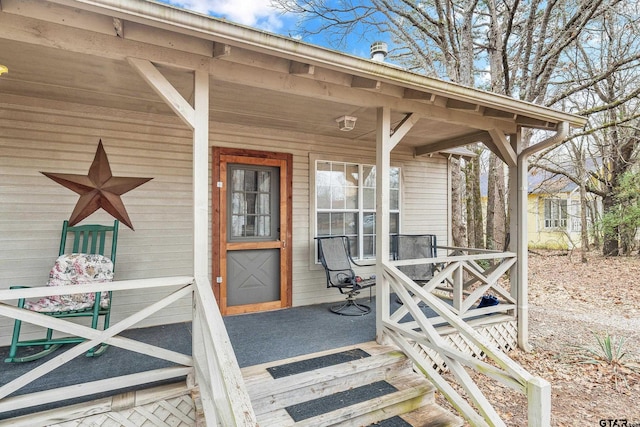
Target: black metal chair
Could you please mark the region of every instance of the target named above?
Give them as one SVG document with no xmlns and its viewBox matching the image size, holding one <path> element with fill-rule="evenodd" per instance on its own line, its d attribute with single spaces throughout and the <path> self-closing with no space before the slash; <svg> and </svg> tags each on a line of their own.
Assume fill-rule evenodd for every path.
<svg viewBox="0 0 640 427">
<path fill-rule="evenodd" d="M 331 306 L 329 310 L 335 314 L 351 316 L 359 316 L 367 314 L 371 311 L 370 307 L 363 304 L 359 304 L 356 300 L 356 296 L 359 294 L 361 289 L 370 288 L 375 285 L 375 278 L 363 280 L 358 277 L 353 270 L 352 265 L 360 266 L 353 261 L 350 250 L 349 238 L 346 236 L 328 236 L 326 237 L 316 237 L 318 244 L 318 248 L 320 261 L 324 268 L 326 273 L 328 288 L 335 287 L 343 294 L 347 295 L 346 300 L 342 303 Z"/>
<path fill-rule="evenodd" d="M 437 243 L 436 236 L 432 234 L 396 234 L 391 236 L 391 241 L 393 260 L 403 260 L 427 258 L 435 258 L 437 255 Z M 419 264 L 415 265 L 400 266 L 397 268 L 418 284 L 427 282 L 433 277 L 436 267 L 434 264 Z"/>
<path fill-rule="evenodd" d="M 395 234 L 391 236 L 391 244 L 392 256 L 394 260 L 403 260 L 429 258 L 435 258 L 437 255 L 437 243 L 436 236 L 432 234 Z M 398 266 L 398 269 L 419 285 L 423 285 L 433 278 L 436 268 L 436 264 L 426 264 L 422 264 Z M 402 305 L 402 301 L 396 296 L 396 302 Z"/>
</svg>

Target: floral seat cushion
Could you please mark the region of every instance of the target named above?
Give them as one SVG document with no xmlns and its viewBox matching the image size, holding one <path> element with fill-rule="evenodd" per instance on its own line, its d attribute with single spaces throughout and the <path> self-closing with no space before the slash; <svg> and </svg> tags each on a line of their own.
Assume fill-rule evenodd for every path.
<svg viewBox="0 0 640 427">
<path fill-rule="evenodd" d="M 56 262 L 50 272 L 47 286 L 55 286 L 111 282 L 113 278 L 113 262 L 108 258 L 98 254 L 66 254 L 57 258 Z M 92 308 L 95 301 L 95 293 L 86 293 L 85 294 L 59 295 L 46 297 L 34 302 L 26 301 L 24 307 L 30 310 L 40 312 L 48 312 L 79 311 Z M 104 309 L 109 308 L 109 292 L 101 292 L 100 307 Z"/>
</svg>

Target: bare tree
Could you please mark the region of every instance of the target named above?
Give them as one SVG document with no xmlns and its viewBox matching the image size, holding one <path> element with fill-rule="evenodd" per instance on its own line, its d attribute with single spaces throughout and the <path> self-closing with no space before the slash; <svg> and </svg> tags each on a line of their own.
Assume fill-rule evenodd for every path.
<svg viewBox="0 0 640 427">
<path fill-rule="evenodd" d="M 562 70 L 564 53 L 575 45 L 587 25 L 622 0 L 507 0 L 498 2 L 494 0 L 429 0 L 420 2 L 409 0 L 338 0 L 331 2 L 320 0 L 272 0 L 274 5 L 288 12 L 299 14 L 304 23 L 300 28 L 300 36 L 305 37 L 323 35 L 333 42 L 336 47 L 343 49 L 351 36 L 372 42 L 379 39 L 382 34 L 390 35 L 396 47 L 390 52 L 390 58 L 412 70 L 447 79 L 469 86 L 477 86 L 539 104 L 549 104 L 548 91 L 551 83 Z"/>
<path fill-rule="evenodd" d="M 274 4 L 286 11 L 298 13 L 305 22 L 300 31 L 303 38 L 322 35 L 333 41 L 336 47 L 342 48 L 352 36 L 372 42 L 384 34 L 394 43 L 389 59 L 411 70 L 544 105 L 565 107 L 592 116 L 603 116 L 585 132 L 601 138 L 607 164 L 602 166 L 615 175 L 635 161 L 635 148 L 623 141 L 631 141 L 620 133 L 620 111 L 639 93 L 638 85 L 629 85 L 621 97 L 619 73 L 636 65 L 638 59 L 633 50 L 638 48 L 637 29 L 638 10 L 636 0 L 423 0 L 338 0 L 331 2 L 320 0 L 272 0 Z M 493 184 L 490 189 L 494 212 L 488 221 L 494 221 L 496 210 L 504 210 L 504 203 L 500 203 L 499 187 Z M 604 197 L 615 189 L 615 181 L 602 175 L 593 178 L 612 191 L 598 190 Z M 487 224 L 488 234 L 495 233 L 496 223 Z M 586 185 L 587 191 L 597 190 L 590 180 Z M 465 225 L 453 223 L 454 230 L 463 230 Z M 600 46 L 599 39 L 605 40 L 604 46 Z M 454 165 L 453 176 L 459 173 Z M 495 236 L 489 242 L 494 245 Z"/>
<path fill-rule="evenodd" d="M 550 161 L 550 152 L 542 152 L 531 165 L 566 176 L 589 192 L 602 198 L 604 213 L 609 212 L 616 203 L 615 197 L 620 178 L 637 164 L 640 144 L 640 86 L 637 82 L 640 76 L 640 32 L 637 5 L 619 4 L 594 19 L 592 26 L 583 33 L 580 42 L 567 52 L 565 75 L 569 78 L 559 84 L 551 102 L 562 102 L 590 118 L 587 128 L 571 137 L 571 167 Z M 618 234 L 615 229 L 603 236 L 603 254 L 608 255 L 619 255 Z M 576 154 L 583 153 L 585 158 Z"/>
<path fill-rule="evenodd" d="M 453 157 L 450 161 L 451 167 L 451 188 L 452 220 L 452 235 L 453 245 L 463 247 L 467 234 L 462 207 L 462 193 L 463 189 L 462 176 L 460 164 L 461 159 Z"/>
<path fill-rule="evenodd" d="M 488 159 L 487 202 L 486 227 L 485 233 L 486 235 L 486 247 L 489 249 L 504 249 L 506 240 L 507 226 L 507 221 L 505 208 L 506 204 L 506 193 L 504 165 L 492 152 Z"/>
<path fill-rule="evenodd" d="M 477 148 L 476 156 L 468 160 L 465 165 L 466 187 L 466 213 L 468 237 L 468 247 L 481 248 L 485 246 L 483 228 L 483 219 L 481 199 L 480 178 L 480 150 Z"/>
</svg>

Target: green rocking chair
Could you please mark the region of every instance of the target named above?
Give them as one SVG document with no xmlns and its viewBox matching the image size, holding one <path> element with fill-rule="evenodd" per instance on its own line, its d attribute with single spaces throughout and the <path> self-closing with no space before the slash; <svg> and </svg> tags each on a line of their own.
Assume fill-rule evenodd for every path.
<svg viewBox="0 0 640 427">
<path fill-rule="evenodd" d="M 69 226 L 65 219 L 63 225 L 58 259 L 51 271 L 47 286 L 106 282 L 112 280 L 116 255 L 119 221 L 115 220 L 113 226 L 91 225 Z M 18 307 L 35 311 L 57 318 L 91 317 L 91 328 L 98 329 L 99 319 L 103 316 L 103 329 L 107 329 L 109 325 L 112 297 L 111 292 L 98 292 L 86 294 L 62 295 L 43 298 L 38 301 L 27 301 L 23 298 L 18 300 Z M 85 342 L 85 339 L 80 337 L 69 337 L 53 338 L 53 329 L 47 329 L 45 339 L 40 339 L 20 341 L 22 320 L 15 320 L 9 355 L 4 362 L 26 362 L 36 360 L 49 354 L 64 344 Z M 87 357 L 100 356 L 109 346 L 102 344 L 87 351 Z M 28 347 L 32 350 L 41 346 L 43 350 L 17 358 L 18 347 Z M 71 252 L 67 252 L 67 243 L 71 243 Z M 23 288 L 25 286 L 14 286 L 10 289 Z M 104 256 L 107 249 L 110 257 Z"/>
</svg>

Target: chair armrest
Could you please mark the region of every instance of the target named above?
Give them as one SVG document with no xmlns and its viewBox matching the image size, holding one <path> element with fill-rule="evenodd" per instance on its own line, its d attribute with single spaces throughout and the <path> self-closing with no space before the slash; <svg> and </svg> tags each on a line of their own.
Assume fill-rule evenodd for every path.
<svg viewBox="0 0 640 427">
<path fill-rule="evenodd" d="M 18 289 L 32 288 L 29 286 L 13 285 L 15 286 L 10 286 L 9 290 Z M 25 298 L 19 298 L 17 307 L 20 308 L 24 308 L 25 302 L 26 301 Z"/>
<path fill-rule="evenodd" d="M 357 287 L 360 288 L 364 288 L 371 287 L 376 285 L 376 280 L 375 278 L 371 278 L 369 279 L 365 279 L 361 281 L 356 283 Z"/>
<path fill-rule="evenodd" d="M 357 263 L 349 254 L 349 259 L 352 264 L 357 266 L 360 267 L 369 267 L 375 265 L 376 260 L 374 259 L 367 259 L 361 260 Z"/>
</svg>

